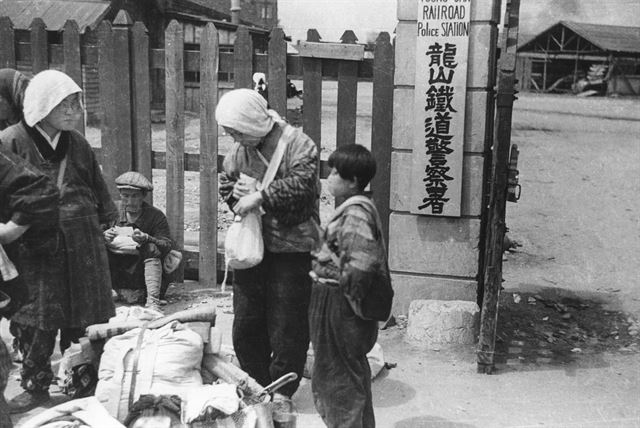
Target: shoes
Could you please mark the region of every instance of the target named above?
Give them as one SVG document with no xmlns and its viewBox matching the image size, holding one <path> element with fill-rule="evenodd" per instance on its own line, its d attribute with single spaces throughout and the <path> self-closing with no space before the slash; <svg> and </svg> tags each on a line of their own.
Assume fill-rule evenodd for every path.
<svg viewBox="0 0 640 428">
<path fill-rule="evenodd" d="M 11 414 L 25 413 L 48 402 L 50 398 L 48 391 L 33 391 L 35 392 L 24 391 L 8 401 L 8 406 Z"/>
<path fill-rule="evenodd" d="M 150 309 L 161 314 L 164 314 L 164 312 L 160 304 L 152 303 L 146 303 L 144 307 L 148 309 Z"/>
</svg>

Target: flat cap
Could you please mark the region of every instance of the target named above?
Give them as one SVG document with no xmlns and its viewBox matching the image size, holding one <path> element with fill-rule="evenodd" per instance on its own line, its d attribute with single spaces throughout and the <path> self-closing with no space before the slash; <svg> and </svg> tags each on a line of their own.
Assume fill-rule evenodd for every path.
<svg viewBox="0 0 640 428">
<path fill-rule="evenodd" d="M 115 179 L 115 183 L 118 189 L 133 189 L 138 190 L 149 191 L 153 190 L 153 186 L 151 182 L 144 176 L 138 172 L 133 171 L 129 171 L 124 173 Z"/>
</svg>

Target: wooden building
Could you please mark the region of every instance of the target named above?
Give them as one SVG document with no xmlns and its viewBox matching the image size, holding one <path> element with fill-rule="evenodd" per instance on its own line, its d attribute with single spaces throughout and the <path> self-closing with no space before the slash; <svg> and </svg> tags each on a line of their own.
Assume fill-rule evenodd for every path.
<svg viewBox="0 0 640 428">
<path fill-rule="evenodd" d="M 609 95 L 640 95 L 640 27 L 630 27 L 581 23 L 568 21 L 561 21 L 520 44 L 517 50 L 519 90 L 524 91 L 553 92 L 571 92 L 578 93 L 586 90 L 590 90 Z"/>
<path fill-rule="evenodd" d="M 42 18 L 47 32 L 47 40 L 50 52 L 53 45 L 61 45 L 62 31 L 67 20 L 73 20 L 78 24 L 82 45 L 96 45 L 95 31 L 102 21 L 113 22 L 119 11 L 126 10 L 132 22 L 139 21 L 144 23 L 148 31 L 150 49 L 163 48 L 165 30 L 169 22 L 174 19 L 183 25 L 186 50 L 198 50 L 202 28 L 211 21 L 218 28 L 221 52 L 232 52 L 236 32 L 239 25 L 247 26 L 252 39 L 254 51 L 266 53 L 270 27 L 261 26 L 265 23 L 275 25 L 277 21 L 277 0 L 239 0 L 240 8 L 234 17 L 231 8 L 231 0 L 0 0 L 0 17 L 8 17 L 12 21 L 17 49 L 16 68 L 31 76 L 30 39 L 30 28 L 34 18 Z M 83 65 L 83 87 L 89 123 L 96 123 L 99 111 L 98 98 L 98 80 L 96 66 Z M 164 71 L 155 68 L 152 72 L 152 104 L 160 109 L 164 103 Z M 186 73 L 184 82 L 188 90 L 199 86 L 199 75 Z M 61 68 L 62 64 L 50 63 L 50 68 Z M 233 76 L 220 76 L 222 80 L 230 80 Z"/>
</svg>

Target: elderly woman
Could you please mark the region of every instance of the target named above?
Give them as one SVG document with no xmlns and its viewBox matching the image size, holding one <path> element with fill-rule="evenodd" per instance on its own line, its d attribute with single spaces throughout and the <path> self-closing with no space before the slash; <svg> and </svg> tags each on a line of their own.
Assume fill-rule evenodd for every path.
<svg viewBox="0 0 640 428">
<path fill-rule="evenodd" d="M 47 177 L 25 161 L 0 147 L 0 244 L 5 257 L 1 262 L 5 268 L 9 262 L 16 267 L 19 275 L 15 278 L 16 270 L 0 269 L 0 291 L 6 294 L 5 299 L 0 304 L 0 315 L 8 318 L 23 305 L 33 304 L 29 299 L 25 281 L 44 285 L 40 269 L 34 269 L 33 258 L 38 258 L 40 267 L 54 254 L 43 251 L 49 242 L 50 230 L 56 230 L 58 219 L 58 199 L 59 195 L 54 183 Z M 4 393 L 12 363 L 4 341 L 0 339 L 0 427 L 12 427 L 8 406 L 4 397 Z M 62 315 L 61 308 L 53 305 L 48 310 Z M 28 270 L 23 269 L 23 261 L 33 268 Z"/>
<path fill-rule="evenodd" d="M 23 357 L 21 384 L 25 391 L 10 401 L 9 405 L 15 413 L 26 411 L 49 399 L 48 390 L 52 375 L 49 359 L 54 349 L 57 330 L 61 329 L 60 348 L 64 350 L 81 336 L 88 325 L 105 322 L 116 313 L 111 295 L 111 283 L 101 224 L 117 219 L 117 210 L 109 194 L 94 153 L 85 138 L 73 129 L 83 112 L 80 96 L 81 90 L 70 77 L 60 71 L 46 70 L 35 75 L 26 89 L 24 99 L 24 120 L 0 132 L 1 143 L 46 174 L 56 183 L 60 192 L 59 206 L 61 235 L 58 241 L 62 260 L 58 265 L 50 264 L 50 281 L 60 281 L 61 303 L 65 309 L 63 320 L 53 319 L 44 302 L 25 307 L 13 316 L 10 329 L 19 342 Z"/>
<path fill-rule="evenodd" d="M 318 151 L 313 141 L 302 132 L 283 122 L 275 111 L 268 110 L 266 100 L 256 92 L 248 89 L 236 89 L 222 96 L 216 109 L 216 121 L 237 141 L 225 158 L 220 179 L 220 192 L 235 213 L 241 216 L 261 206 L 265 213 L 262 217 L 262 230 L 265 248 L 263 262 L 252 268 L 234 271 L 233 282 L 234 320 L 232 334 L 234 348 L 242 368 L 264 386 L 288 372 L 296 372 L 300 380 L 304 366 L 309 342 L 308 313 L 311 286 L 308 274 L 311 268 L 310 251 L 316 248 L 318 215 L 317 204 L 320 186 L 318 174 Z M 245 180 L 239 180 L 241 173 L 261 181 L 280 138 L 287 146 L 275 178 L 265 189 L 259 190 Z M 298 387 L 299 381 L 284 385 L 273 399 L 286 404 Z"/>
<path fill-rule="evenodd" d="M 28 83 L 28 78 L 17 70 L 6 68 L 8 69 L 0 69 L 0 131 L 18 122 L 22 119 L 23 100 L 24 92 Z"/>
</svg>

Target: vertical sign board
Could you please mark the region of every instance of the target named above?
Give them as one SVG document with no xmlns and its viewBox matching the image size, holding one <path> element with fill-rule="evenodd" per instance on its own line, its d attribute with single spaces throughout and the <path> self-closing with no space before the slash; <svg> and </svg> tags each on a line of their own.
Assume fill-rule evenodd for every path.
<svg viewBox="0 0 640 428">
<path fill-rule="evenodd" d="M 410 195 L 411 212 L 415 214 L 456 217 L 460 216 L 467 68 L 471 0 L 416 0 L 418 5 L 415 87 L 413 159 Z"/>
</svg>

